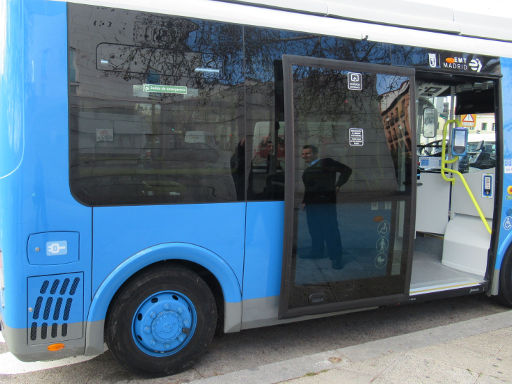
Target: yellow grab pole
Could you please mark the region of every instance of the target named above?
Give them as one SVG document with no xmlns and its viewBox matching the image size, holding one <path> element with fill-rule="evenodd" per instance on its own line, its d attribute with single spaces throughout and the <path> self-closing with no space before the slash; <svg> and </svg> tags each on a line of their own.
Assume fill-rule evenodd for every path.
<svg viewBox="0 0 512 384">
<path fill-rule="evenodd" d="M 445 167 L 446 164 L 450 164 L 454 162 L 459 158 L 457 157 L 456 157 L 450 161 L 446 160 L 446 140 L 447 128 L 449 124 L 453 123 L 458 124 L 458 120 L 447 120 L 444 125 L 443 128 L 442 145 L 441 170 L 441 174 L 443 179 L 448 182 L 455 182 L 455 178 L 451 177 L 452 178 L 448 178 L 445 174 L 445 171 L 449 171 L 450 169 Z"/>
</svg>

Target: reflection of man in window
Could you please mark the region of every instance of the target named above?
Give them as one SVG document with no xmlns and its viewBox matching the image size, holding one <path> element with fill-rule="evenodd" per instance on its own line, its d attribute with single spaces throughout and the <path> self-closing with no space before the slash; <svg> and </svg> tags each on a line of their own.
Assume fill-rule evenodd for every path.
<svg viewBox="0 0 512 384">
<path fill-rule="evenodd" d="M 305 189 L 303 202 L 306 210 L 308 228 L 312 239 L 312 249 L 309 258 L 324 258 L 324 248 L 327 248 L 327 256 L 331 259 L 333 268 L 338 269 L 343 268 L 342 247 L 338 226 L 336 204 L 336 195 L 342 185 L 347 182 L 352 172 L 351 168 L 330 158 L 318 159 L 318 149 L 312 145 L 305 145 L 302 150 L 302 157 L 307 165 L 302 177 Z"/>
</svg>

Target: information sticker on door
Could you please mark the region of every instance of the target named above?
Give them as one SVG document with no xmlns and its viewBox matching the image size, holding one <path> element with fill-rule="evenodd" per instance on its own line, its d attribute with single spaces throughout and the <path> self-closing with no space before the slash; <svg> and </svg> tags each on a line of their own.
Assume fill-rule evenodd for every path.
<svg viewBox="0 0 512 384">
<path fill-rule="evenodd" d="M 362 128 L 349 128 L 349 145 L 351 146 L 355 146 L 359 147 L 364 146 L 364 132 Z"/>
<path fill-rule="evenodd" d="M 349 90 L 354 90 L 361 91 L 363 87 L 363 77 L 361 73 L 359 73 L 349 72 L 347 76 L 347 85 Z"/>
</svg>

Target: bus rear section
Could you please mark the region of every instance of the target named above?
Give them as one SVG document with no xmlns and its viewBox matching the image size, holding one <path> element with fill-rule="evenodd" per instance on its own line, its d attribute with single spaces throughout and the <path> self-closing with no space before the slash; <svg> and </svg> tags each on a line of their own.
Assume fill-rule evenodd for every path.
<svg viewBox="0 0 512 384">
<path fill-rule="evenodd" d="M 0 186 L 2 190 L 0 247 L 2 256 L 1 327 L 10 351 L 24 361 L 49 360 L 75 355 L 103 353 L 105 340 L 114 354 L 137 370 L 163 374 L 186 368 L 204 352 L 215 331 L 236 331 L 240 329 L 245 225 L 245 196 L 231 160 L 243 134 L 243 113 L 240 63 L 242 27 L 176 17 L 170 30 L 168 16 L 56 2 L 25 1 L 9 3 L 6 10 L 9 22 L 5 72 L 2 77 L 2 150 L 3 161 Z M 172 30 L 183 37 L 167 37 L 171 45 L 156 43 L 163 32 Z M 222 33 L 221 48 L 211 47 L 208 36 Z M 159 70 L 145 72 L 149 64 L 137 60 L 138 55 Z M 150 42 L 155 46 L 148 50 L 140 46 Z M 192 35 L 186 44 L 180 39 Z"/>
<path fill-rule="evenodd" d="M 65 15 L 65 5 L 57 3 L 44 4 L 32 1 L 9 2 L 3 4 L 2 16 L 7 20 L 5 48 L 2 59 L 1 84 L 1 134 L 0 207 L 1 291 L 0 295 L 2 332 L 11 352 L 23 360 L 52 359 L 70 355 L 83 354 L 85 346 L 85 323 L 89 306 L 91 289 L 90 281 L 92 209 L 77 202 L 69 192 L 68 105 L 66 71 L 67 63 L 66 26 L 61 15 Z M 25 38 L 39 48 L 28 49 Z M 39 23 L 26 23 L 40 16 Z"/>
</svg>

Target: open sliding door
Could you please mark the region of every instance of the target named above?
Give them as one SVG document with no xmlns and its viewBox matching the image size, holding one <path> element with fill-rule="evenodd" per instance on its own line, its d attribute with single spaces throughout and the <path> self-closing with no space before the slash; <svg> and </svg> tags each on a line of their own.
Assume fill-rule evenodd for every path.
<svg viewBox="0 0 512 384">
<path fill-rule="evenodd" d="M 404 68 L 293 56 L 283 56 L 286 131 L 285 233 L 280 313 L 281 318 L 383 304 L 406 299 L 409 288 L 416 170 L 414 149 L 414 70 Z"/>
</svg>

